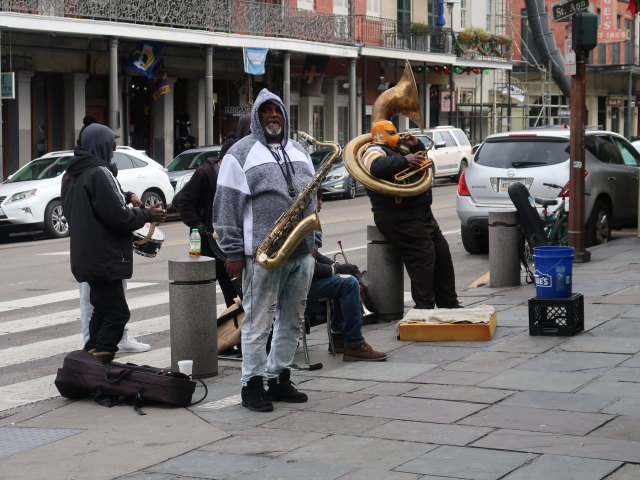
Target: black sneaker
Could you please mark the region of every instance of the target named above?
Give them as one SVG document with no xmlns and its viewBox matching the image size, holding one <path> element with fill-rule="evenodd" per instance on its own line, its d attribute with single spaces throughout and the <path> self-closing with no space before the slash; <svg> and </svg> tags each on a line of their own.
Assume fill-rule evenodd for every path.
<svg viewBox="0 0 640 480">
<path fill-rule="evenodd" d="M 290 380 L 290 369 L 285 369 L 280 373 L 278 378 L 269 379 L 267 384 L 268 388 L 268 394 L 270 399 L 276 401 L 281 401 L 293 403 L 303 403 L 308 400 L 308 396 L 304 393 L 298 391 Z"/>
<path fill-rule="evenodd" d="M 273 405 L 268 396 L 263 384 L 263 376 L 252 376 L 249 380 L 246 386 L 243 386 L 241 392 L 242 406 L 247 408 L 252 411 L 265 412 L 273 411 Z"/>
</svg>

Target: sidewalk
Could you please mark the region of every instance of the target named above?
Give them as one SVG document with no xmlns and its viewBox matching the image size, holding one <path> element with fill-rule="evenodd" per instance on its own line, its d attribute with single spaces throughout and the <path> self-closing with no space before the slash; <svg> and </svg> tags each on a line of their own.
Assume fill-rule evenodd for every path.
<svg viewBox="0 0 640 480">
<path fill-rule="evenodd" d="M 210 394 L 202 404 L 186 409 L 146 407 L 147 416 L 139 416 L 131 407 L 104 408 L 89 400 L 75 402 L 57 398 L 35 406 L 0 421 L 0 479 L 17 480 L 121 479 L 134 480 L 207 479 L 314 479 L 385 480 L 528 479 L 637 480 L 640 476 L 640 242 L 634 235 L 591 249 L 591 262 L 574 265 L 573 289 L 585 299 L 585 331 L 573 337 L 529 336 L 527 299 L 536 295 L 533 285 L 495 289 L 482 286 L 461 292 L 463 305 L 490 304 L 498 310 L 498 327 L 492 341 L 430 343 L 397 341 L 392 323 L 364 326 L 365 337 L 375 348 L 391 352 L 385 363 L 345 363 L 327 353 L 326 329 L 317 326 L 309 337 L 312 362 L 323 362 L 324 369 L 313 372 L 292 372 L 296 385 L 310 396 L 307 404 L 276 403 L 273 413 L 253 413 L 239 406 L 239 364 L 221 362 L 219 375 L 206 380 Z"/>
</svg>

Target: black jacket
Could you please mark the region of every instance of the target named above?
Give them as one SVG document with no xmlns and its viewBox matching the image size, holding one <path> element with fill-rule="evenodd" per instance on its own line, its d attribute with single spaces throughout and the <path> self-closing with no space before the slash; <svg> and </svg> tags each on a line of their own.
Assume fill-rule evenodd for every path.
<svg viewBox="0 0 640 480">
<path fill-rule="evenodd" d="M 71 271 L 78 282 L 125 279 L 131 278 L 133 270 L 132 232 L 140 228 L 147 222 L 151 221 L 151 212 L 141 208 L 128 208 L 120 185 L 108 167 L 108 160 L 103 159 L 107 154 L 100 149 L 93 149 L 94 153 L 100 151 L 101 156 L 86 150 L 76 149 L 62 180 L 61 195 L 64 213 L 69 223 L 70 231 Z M 94 125 L 90 125 L 83 134 L 83 145 L 92 144 L 84 139 Z"/>
<path fill-rule="evenodd" d="M 407 210 L 416 209 L 424 210 L 430 208 L 432 201 L 432 194 L 430 189 L 423 193 L 412 197 L 402 197 L 400 202 L 396 201 L 396 197 L 382 194 L 366 189 L 371 201 L 373 214 L 383 211 Z M 387 157 L 377 157 L 372 163 L 370 172 L 374 176 L 392 182 L 395 174 L 400 172 L 406 168 L 407 164 L 403 154 L 399 153 L 384 145 L 374 144 L 367 148 L 376 147 L 381 147 Z M 418 144 L 410 149 L 412 154 L 425 149 L 423 143 L 418 140 Z M 409 180 L 416 180 L 410 176 Z"/>
</svg>

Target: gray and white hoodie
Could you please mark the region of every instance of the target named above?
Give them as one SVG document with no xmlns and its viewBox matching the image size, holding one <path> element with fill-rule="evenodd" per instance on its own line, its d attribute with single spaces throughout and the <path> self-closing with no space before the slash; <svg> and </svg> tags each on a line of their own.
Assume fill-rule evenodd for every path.
<svg viewBox="0 0 640 480">
<path fill-rule="evenodd" d="M 264 88 L 258 95 L 251 112 L 251 134 L 239 140 L 229 149 L 222 162 L 219 173 L 213 209 L 213 227 L 219 238 L 218 243 L 230 261 L 242 259 L 246 256 L 253 256 L 255 248 L 262 242 L 283 212 L 288 209 L 314 174 L 314 169 L 309 155 L 299 143 L 287 138 L 289 127 L 289 119 L 283 103 L 280 98 Z M 268 145 L 259 118 L 259 107 L 267 101 L 279 106 L 284 116 L 284 136 L 280 145 Z M 309 253 L 314 247 L 316 237 L 313 232 L 307 235 L 294 254 L 299 255 Z M 296 194 L 294 198 L 290 196 L 284 173 L 288 167 L 292 173 L 292 181 Z M 312 200 L 304 211 L 304 217 L 316 211 L 316 197 L 314 194 Z"/>
</svg>

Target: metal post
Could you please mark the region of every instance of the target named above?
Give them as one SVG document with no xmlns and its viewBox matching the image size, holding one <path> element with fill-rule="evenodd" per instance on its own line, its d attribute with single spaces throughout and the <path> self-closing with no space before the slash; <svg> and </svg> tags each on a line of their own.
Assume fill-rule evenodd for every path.
<svg viewBox="0 0 640 480">
<path fill-rule="evenodd" d="M 625 113 L 625 118 L 624 135 L 627 139 L 630 137 L 632 120 L 632 115 L 633 89 L 633 80 L 632 73 L 631 70 L 628 74 L 627 102 Z"/>
<path fill-rule="evenodd" d="M 518 224 L 518 216 L 515 210 L 513 211 L 490 211 L 488 220 L 489 226 L 489 250 L 490 272 L 490 287 L 494 287 L 520 286 L 520 260 L 519 253 L 520 231 Z"/>
<path fill-rule="evenodd" d="M 366 133 L 367 129 L 366 124 L 366 78 L 367 72 L 366 57 L 362 56 L 362 72 L 363 70 L 362 79 L 362 87 L 361 110 L 361 133 Z"/>
<path fill-rule="evenodd" d="M 109 127 L 116 132 L 118 128 L 118 84 L 117 80 L 118 76 L 118 39 L 114 38 L 110 38 L 110 60 L 109 83 Z"/>
<path fill-rule="evenodd" d="M 367 225 L 367 274 L 368 292 L 375 306 L 377 319 L 384 321 L 391 321 L 401 319 L 404 314 L 404 269 L 398 253 L 391 243 L 381 234 L 375 225 Z"/>
<path fill-rule="evenodd" d="M 287 51 L 284 55 L 283 68 L 283 100 L 286 110 L 290 115 L 290 108 L 291 104 L 290 97 L 290 87 L 291 83 L 290 74 L 290 69 L 291 53 Z M 291 132 L 288 133 L 291 134 Z"/>
<path fill-rule="evenodd" d="M 589 262 L 591 253 L 585 250 L 584 211 L 585 207 L 584 196 L 584 163 L 585 159 L 584 150 L 585 85 L 586 69 L 585 52 L 576 51 L 576 74 L 572 76 L 570 104 L 571 115 L 570 128 L 570 182 L 569 203 L 571 207 L 569 211 L 569 245 L 574 246 L 575 262 L 580 263 Z"/>
<path fill-rule="evenodd" d="M 352 139 L 357 136 L 357 99 L 357 84 L 356 65 L 357 59 L 353 57 L 350 61 L 349 76 L 349 102 L 350 106 L 349 125 L 349 138 Z M 363 100 L 364 102 L 364 95 Z"/>
<path fill-rule="evenodd" d="M 170 325 L 171 365 L 172 371 L 178 371 L 177 362 L 181 360 L 193 360 L 193 376 L 202 377 L 217 375 L 218 371 L 216 292 L 216 270 L 215 259 L 208 257 L 186 257 L 168 261 L 169 280 Z"/>
<path fill-rule="evenodd" d="M 209 45 L 206 49 L 205 60 L 206 60 L 205 69 L 205 145 L 212 145 L 214 142 L 214 131 L 213 118 L 214 114 L 213 105 L 213 47 Z"/>
</svg>

